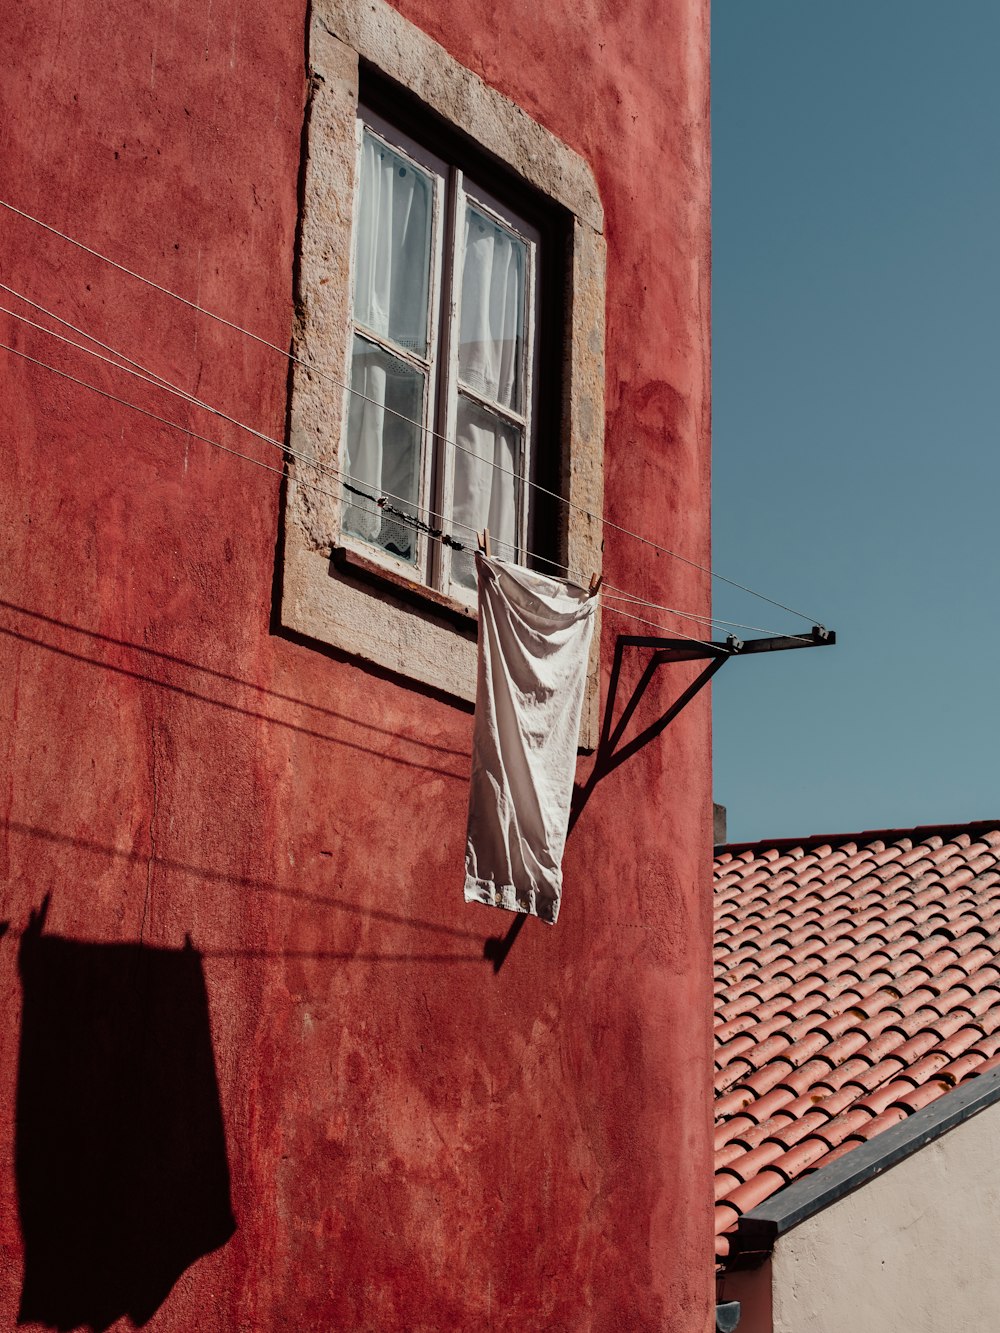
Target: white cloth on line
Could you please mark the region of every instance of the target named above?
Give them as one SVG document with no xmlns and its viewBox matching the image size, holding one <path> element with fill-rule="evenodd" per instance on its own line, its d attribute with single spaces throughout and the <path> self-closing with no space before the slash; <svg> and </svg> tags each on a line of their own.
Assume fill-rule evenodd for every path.
<svg viewBox="0 0 1000 1333">
<path fill-rule="evenodd" d="M 477 554 L 479 629 L 477 689 L 467 834 L 465 899 L 534 915 L 553 925 L 558 917 L 562 885 L 561 863 L 568 827 L 580 723 L 596 604 L 587 591 L 511 563 Z"/>
</svg>

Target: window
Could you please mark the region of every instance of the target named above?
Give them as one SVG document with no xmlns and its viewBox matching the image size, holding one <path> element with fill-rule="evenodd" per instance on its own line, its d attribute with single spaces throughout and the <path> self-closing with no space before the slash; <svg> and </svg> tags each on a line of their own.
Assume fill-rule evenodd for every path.
<svg viewBox="0 0 1000 1333">
<path fill-rule="evenodd" d="M 357 187 L 354 223 L 351 367 L 342 456 L 348 480 L 340 533 L 344 544 L 464 605 L 474 602 L 475 578 L 472 555 L 435 540 L 403 515 L 412 515 L 472 546 L 477 531 L 488 526 L 495 552 L 508 559 L 528 560 L 531 488 L 522 481 L 533 473 L 533 400 L 539 348 L 540 230 L 499 202 L 456 165 L 434 155 L 366 108 L 359 113 Z M 391 508 L 382 507 L 364 495 L 387 498 Z"/>
<path fill-rule="evenodd" d="M 389 512 L 390 504 L 474 545 L 473 529 L 487 526 L 501 554 L 534 552 L 574 571 L 600 571 L 601 527 L 603 488 L 605 247 L 602 209 L 592 173 L 581 157 L 404 18 L 387 0 L 312 0 L 309 35 L 310 80 L 296 255 L 294 349 L 289 422 L 290 457 L 278 552 L 276 629 L 467 702 L 475 696 L 476 631 L 469 559 Z M 598 641 L 596 637 L 581 736 L 596 743 Z M 379 194 L 380 173 L 389 174 L 405 225 Z M 570 499 L 570 507 L 513 480 L 514 472 Z M 386 243 L 409 262 L 386 266 Z M 378 507 L 365 496 L 405 497 Z M 367 483 L 344 490 L 344 472 Z M 494 294 L 493 271 L 509 278 Z"/>
</svg>

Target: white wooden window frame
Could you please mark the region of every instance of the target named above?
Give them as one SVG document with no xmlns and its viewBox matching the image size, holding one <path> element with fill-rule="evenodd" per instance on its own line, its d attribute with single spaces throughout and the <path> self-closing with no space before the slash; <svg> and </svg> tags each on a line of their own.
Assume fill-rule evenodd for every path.
<svg viewBox="0 0 1000 1333">
<path fill-rule="evenodd" d="M 453 286 L 446 310 L 447 375 L 443 419 L 444 449 L 440 501 L 446 520 L 452 515 L 458 431 L 457 414 L 460 394 L 516 427 L 521 436 L 521 450 L 515 470 L 521 480 L 516 488 L 518 559 L 528 563 L 531 506 L 530 479 L 533 473 L 533 426 L 539 353 L 538 328 L 540 235 L 537 231 L 469 180 L 462 170 L 454 168 L 452 180 L 452 214 L 453 228 L 450 275 Z M 521 412 L 503 407 L 460 381 L 458 326 L 462 302 L 461 282 L 464 271 L 464 211 L 470 204 L 525 244 L 526 252 L 524 283 L 525 320 L 521 352 Z M 439 553 L 440 585 L 448 595 L 471 606 L 476 598 L 449 578 L 452 552 L 443 545 Z M 472 534 L 462 532 L 458 536 L 472 539 Z"/>
<path fill-rule="evenodd" d="M 385 0 L 313 0 L 309 36 L 309 90 L 297 256 L 289 444 L 297 457 L 289 461 L 279 551 L 278 628 L 456 700 L 475 699 L 476 627 L 472 613 L 433 588 L 414 593 L 411 577 L 394 588 L 389 569 L 382 584 L 339 562 L 336 553 L 343 547 L 337 482 L 353 328 L 353 221 L 357 184 L 357 127 L 361 64 L 398 87 L 560 209 L 568 219 L 567 247 L 562 259 L 565 315 L 557 382 L 544 384 L 544 394 L 559 395 L 559 440 L 544 443 L 559 450 L 560 492 L 569 499 L 559 555 L 569 569 L 600 571 L 602 526 L 603 492 L 605 247 L 602 207 L 592 173 L 584 160 L 516 105 L 462 65 Z M 583 746 L 597 743 L 599 632 L 595 637 L 581 735 Z"/>
<path fill-rule="evenodd" d="M 520 480 L 515 488 L 517 558 L 524 563 L 529 559 L 533 426 L 539 354 L 538 328 L 540 232 L 471 179 L 460 168 L 426 149 L 423 144 L 363 106 L 356 122 L 357 179 L 366 134 L 433 181 L 429 265 L 426 355 L 422 355 L 359 322 L 352 292 L 352 333 L 406 364 L 422 376 L 425 388 L 420 428 L 420 483 L 415 504 L 399 496 L 390 497 L 398 506 L 468 544 L 475 542 L 474 532 L 455 526 L 453 506 L 460 394 L 511 425 L 520 435 L 520 450 L 514 470 Z M 525 245 L 524 316 L 520 355 L 520 411 L 499 404 L 459 379 L 459 332 L 465 253 L 465 208 L 475 209 Z M 340 546 L 418 586 L 425 585 L 470 610 L 475 606 L 475 594 L 451 579 L 452 549 L 413 526 L 415 555 L 412 562 L 341 527 Z M 345 389 L 340 467 L 348 477 L 350 390 Z M 353 252 L 356 256 L 361 205 L 360 190 L 355 195 Z M 547 560 L 552 552 L 539 552 Z"/>
<path fill-rule="evenodd" d="M 439 369 L 438 363 L 447 181 L 447 164 L 419 147 L 400 134 L 394 134 L 377 118 L 367 113 L 358 116 L 356 131 L 356 179 L 360 179 L 360 163 L 365 132 L 433 181 L 430 239 L 426 355 L 422 356 L 360 323 L 356 316 L 352 282 L 352 349 L 355 335 L 411 367 L 423 376 L 424 388 L 420 433 L 419 485 L 416 506 L 409 504 L 404 497 L 393 497 L 393 502 L 422 518 L 435 509 L 433 484 L 434 448 L 429 446 L 436 430 Z M 339 539 L 342 546 L 416 584 L 429 581 L 430 540 L 415 524 L 412 528 L 416 556 L 412 562 L 396 557 L 393 553 L 342 528 Z M 348 439 L 351 390 L 345 388 L 340 466 L 347 475 Z M 355 191 L 354 246 L 357 242 L 361 191 Z"/>
</svg>

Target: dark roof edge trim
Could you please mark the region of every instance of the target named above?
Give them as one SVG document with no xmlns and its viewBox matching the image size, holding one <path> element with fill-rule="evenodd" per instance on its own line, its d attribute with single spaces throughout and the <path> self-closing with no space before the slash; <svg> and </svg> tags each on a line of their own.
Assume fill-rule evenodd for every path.
<svg viewBox="0 0 1000 1333">
<path fill-rule="evenodd" d="M 1000 829 L 1000 817 L 962 823 L 866 830 L 833 834 L 813 834 L 802 837 L 770 838 L 743 842 L 730 842 L 715 845 L 714 852 L 716 856 L 722 853 L 736 853 L 759 848 L 787 851 L 797 848 L 806 848 L 827 844 L 834 846 L 850 841 L 863 845 L 874 840 L 895 841 L 904 837 L 912 837 L 916 842 L 935 835 L 948 837 L 963 833 L 975 834 Z"/>
<path fill-rule="evenodd" d="M 740 1218 L 736 1228 L 729 1236 L 730 1250 L 726 1268 L 756 1267 L 769 1256 L 778 1237 L 838 1201 L 1000 1100 L 1000 1068 L 975 1077 L 830 1164 L 797 1180 Z"/>
</svg>

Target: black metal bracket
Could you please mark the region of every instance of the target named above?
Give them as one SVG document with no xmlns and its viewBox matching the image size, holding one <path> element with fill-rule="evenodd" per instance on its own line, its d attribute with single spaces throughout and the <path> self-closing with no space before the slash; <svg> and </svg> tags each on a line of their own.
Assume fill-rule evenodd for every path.
<svg viewBox="0 0 1000 1333">
<path fill-rule="evenodd" d="M 658 665 L 668 661 L 697 660 L 719 657 L 726 659 L 758 653 L 790 650 L 820 646 L 836 645 L 836 632 L 819 625 L 813 626 L 809 635 L 776 636 L 743 640 L 734 635 L 727 636 L 726 640 L 701 642 L 688 638 L 678 639 L 652 636 L 620 635 L 616 643 L 624 647 L 639 647 L 656 649 L 659 657 Z"/>
<path fill-rule="evenodd" d="M 837 634 L 823 626 L 813 626 L 809 635 L 775 636 L 745 640 L 731 634 L 723 641 L 698 642 L 694 640 L 640 635 L 619 635 L 616 644 L 598 753 L 598 764 L 605 773 L 616 767 L 659 734 L 728 660 L 757 653 L 783 651 L 820 646 L 834 646 Z M 618 748 L 626 728 L 654 674 L 661 665 L 686 661 L 707 661 L 708 665 L 662 716 L 622 747 Z M 614 716 L 624 651 L 628 647 L 653 649 L 652 654 L 640 679 L 616 724 Z"/>
</svg>

